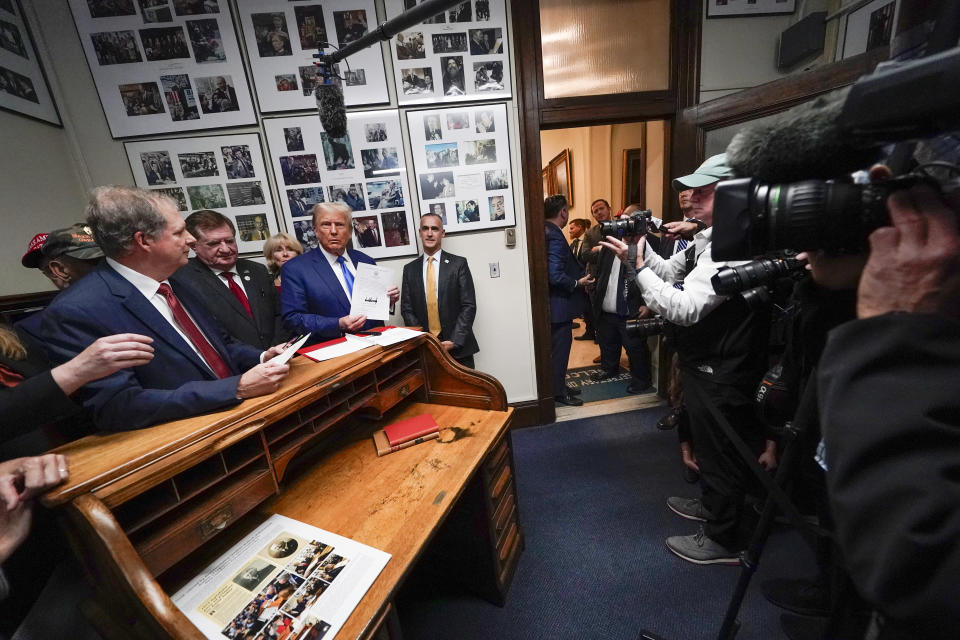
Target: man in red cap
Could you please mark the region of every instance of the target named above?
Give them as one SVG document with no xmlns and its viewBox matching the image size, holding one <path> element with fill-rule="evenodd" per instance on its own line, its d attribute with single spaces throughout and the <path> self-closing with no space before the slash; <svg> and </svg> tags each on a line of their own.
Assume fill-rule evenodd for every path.
<svg viewBox="0 0 960 640">
<path fill-rule="evenodd" d="M 103 254 L 92 235 L 90 228 L 80 222 L 66 228 L 57 229 L 48 233 L 37 234 L 30 242 L 27 253 L 22 258 L 22 265 L 29 268 L 39 268 L 51 281 L 58 290 L 63 290 L 97 267 Z"/>
</svg>

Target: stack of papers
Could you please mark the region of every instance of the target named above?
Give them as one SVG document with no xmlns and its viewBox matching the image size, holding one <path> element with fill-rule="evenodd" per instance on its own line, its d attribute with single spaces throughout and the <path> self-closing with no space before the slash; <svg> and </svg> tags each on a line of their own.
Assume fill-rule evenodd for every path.
<svg viewBox="0 0 960 640">
<path fill-rule="evenodd" d="M 398 327 L 377 327 L 360 334 L 347 334 L 343 337 L 317 344 L 296 352 L 318 362 L 327 360 L 375 346 L 387 346 L 411 339 L 422 333 L 414 330 Z"/>
</svg>

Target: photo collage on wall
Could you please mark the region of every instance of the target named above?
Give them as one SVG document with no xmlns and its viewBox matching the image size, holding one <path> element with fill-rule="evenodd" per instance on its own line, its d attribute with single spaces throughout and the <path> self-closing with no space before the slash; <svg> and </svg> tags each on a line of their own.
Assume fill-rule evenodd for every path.
<svg viewBox="0 0 960 640">
<path fill-rule="evenodd" d="M 355 112 L 347 115 L 347 136 L 332 139 L 324 130 L 316 115 L 266 119 L 264 123 L 273 168 L 288 229 L 293 230 L 306 251 L 319 245 L 311 223 L 313 206 L 322 202 L 339 202 L 353 209 L 353 246 L 376 258 L 416 254 L 415 234 L 399 116 L 396 110 Z"/>
<path fill-rule="evenodd" d="M 511 83 L 507 47 L 507 28 L 505 4 L 503 0 L 472 0 L 456 5 L 424 23 L 400 33 L 390 41 L 399 105 L 406 105 L 486 99 L 501 99 L 511 96 Z M 392 19 L 418 4 L 418 0 L 386 0 L 387 18 Z"/>
<path fill-rule="evenodd" d="M 42 70 L 36 50 L 27 29 L 21 6 L 12 0 L 0 0 L 0 108 L 4 108 L 58 125 L 60 120 Z"/>
<path fill-rule="evenodd" d="M 250 94 L 227 0 L 70 0 L 71 9 L 111 132 L 115 138 L 252 124 L 256 122 Z"/>
<path fill-rule="evenodd" d="M 262 111 L 269 112 L 316 108 L 314 90 L 319 80 L 313 56 L 324 43 L 330 42 L 327 52 L 355 41 L 378 25 L 373 0 L 330 0 L 292 3 L 287 0 L 239 0 L 238 7 L 259 104 Z M 351 56 L 337 65 L 346 106 L 389 103 L 383 57 L 380 46 L 373 46 Z"/>
<path fill-rule="evenodd" d="M 447 233 L 510 226 L 515 222 L 506 104 L 499 103 L 479 106 L 450 107 L 434 110 L 413 111 L 406 113 L 420 198 L 421 215 L 432 213 L 442 216 Z"/>
<path fill-rule="evenodd" d="M 137 186 L 172 197 L 183 217 L 199 209 L 213 209 L 232 219 L 236 227 L 238 248 L 241 253 L 261 252 L 265 240 L 277 231 L 276 216 L 269 187 L 259 134 L 241 134 L 146 141 L 126 143 L 125 147 Z"/>
</svg>

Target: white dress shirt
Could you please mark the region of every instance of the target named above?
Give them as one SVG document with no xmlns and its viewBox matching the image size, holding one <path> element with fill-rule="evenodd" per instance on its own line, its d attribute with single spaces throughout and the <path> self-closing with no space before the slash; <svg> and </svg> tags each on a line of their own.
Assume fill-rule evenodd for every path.
<svg viewBox="0 0 960 640">
<path fill-rule="evenodd" d="M 318 248 L 326 258 L 332 269 L 344 292 L 348 299 L 351 299 L 351 293 L 348 289 L 343 274 L 341 267 L 338 261 L 339 256 L 329 252 L 321 246 Z M 343 251 L 344 263 L 355 279 L 356 276 L 356 269 L 351 259 L 346 250 Z"/>
<path fill-rule="evenodd" d="M 443 250 L 439 249 L 432 255 L 434 256 L 423 255 L 422 264 L 422 274 L 425 296 L 427 292 L 426 283 L 427 285 L 427 268 L 428 262 L 431 257 L 435 259 L 434 268 L 434 274 L 436 279 L 437 287 L 436 295 L 438 300 L 439 294 L 439 278 L 440 262 L 442 251 Z"/>
<path fill-rule="evenodd" d="M 617 314 L 617 294 L 621 269 L 621 261 L 615 257 L 608 278 L 607 285 L 601 307 L 603 312 Z"/>
<path fill-rule="evenodd" d="M 230 288 L 227 278 L 223 277 L 222 273 L 232 273 L 236 281 L 245 294 L 245 288 L 240 280 L 240 278 L 235 265 L 231 268 L 226 270 L 215 268 L 208 265 L 204 264 L 216 277 L 217 280 L 221 282 L 226 288 Z"/>
</svg>

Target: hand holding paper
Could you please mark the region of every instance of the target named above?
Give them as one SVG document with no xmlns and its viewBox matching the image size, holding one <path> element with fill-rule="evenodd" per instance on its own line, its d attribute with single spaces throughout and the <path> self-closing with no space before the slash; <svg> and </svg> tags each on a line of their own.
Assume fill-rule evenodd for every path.
<svg viewBox="0 0 960 640">
<path fill-rule="evenodd" d="M 390 290 L 396 288 L 393 284 L 393 269 L 372 265 L 360 262 L 357 266 L 357 272 L 353 287 L 350 314 L 364 316 L 368 319 L 385 321 L 389 318 Z"/>
</svg>

